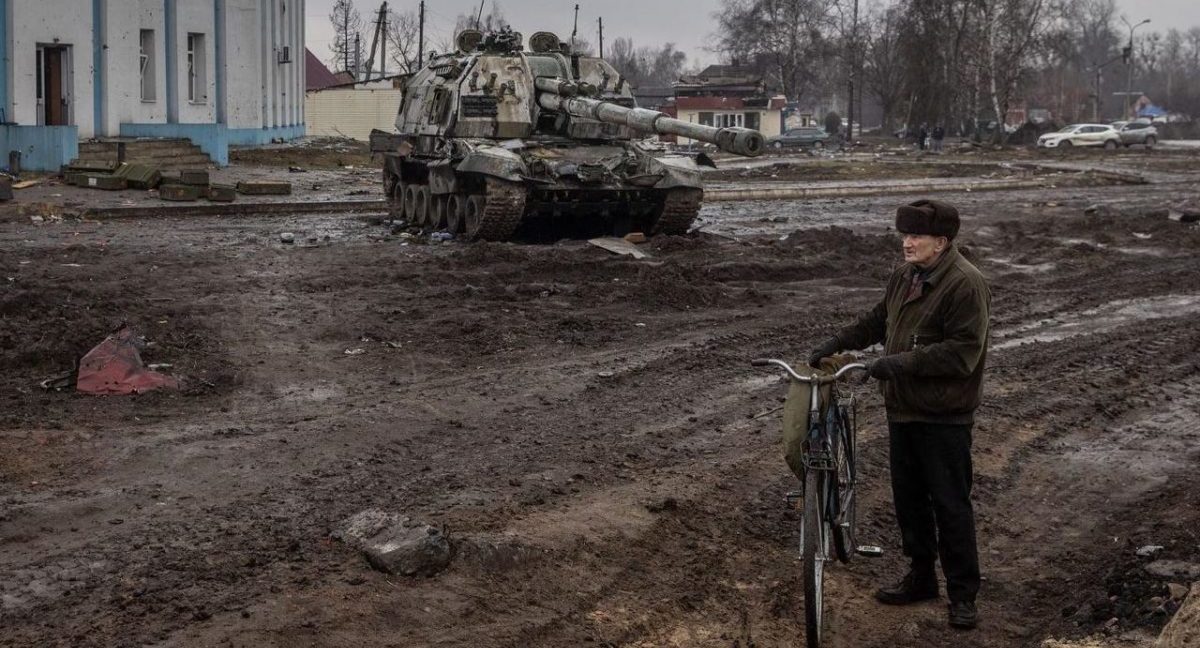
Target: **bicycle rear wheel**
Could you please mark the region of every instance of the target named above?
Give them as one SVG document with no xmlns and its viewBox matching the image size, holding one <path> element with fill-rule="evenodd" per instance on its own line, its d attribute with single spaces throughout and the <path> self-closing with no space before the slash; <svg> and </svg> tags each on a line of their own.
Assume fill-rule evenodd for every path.
<svg viewBox="0 0 1200 648">
<path fill-rule="evenodd" d="M 823 605 L 823 569 L 828 547 L 828 536 L 825 519 L 826 486 L 829 480 L 825 471 L 809 469 L 806 475 L 804 508 L 802 519 L 802 549 L 805 607 L 806 635 L 808 648 L 820 648 L 822 637 Z"/>
<path fill-rule="evenodd" d="M 854 423 L 843 408 L 839 408 L 837 413 L 836 438 L 834 442 L 834 462 L 836 478 L 830 478 L 831 500 L 837 504 L 837 509 L 833 512 L 836 517 L 833 521 L 833 545 L 838 560 L 844 563 L 849 562 L 856 550 L 855 526 L 856 522 L 856 494 L 855 490 L 856 478 L 856 437 Z"/>
</svg>

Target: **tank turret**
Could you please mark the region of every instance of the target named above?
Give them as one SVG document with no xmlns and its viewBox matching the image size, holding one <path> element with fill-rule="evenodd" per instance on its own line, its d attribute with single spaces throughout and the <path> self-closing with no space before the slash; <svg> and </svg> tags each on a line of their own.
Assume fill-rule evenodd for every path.
<svg viewBox="0 0 1200 648">
<path fill-rule="evenodd" d="M 703 193 L 700 174 L 714 163 L 703 153 L 674 151 L 662 144 L 641 139 L 650 134 L 673 135 L 716 145 L 721 150 L 740 155 L 759 155 L 765 146 L 761 133 L 745 128 L 719 128 L 691 123 L 638 107 L 630 83 L 605 60 L 573 52 L 552 33 L 539 32 L 530 37 L 528 51 L 520 33 L 507 30 L 487 34 L 467 29 L 456 38 L 456 52 L 432 57 L 426 66 L 405 78 L 395 133 L 372 132 L 372 150 L 384 155 L 384 188 L 394 215 L 427 229 L 446 229 L 467 239 L 505 240 L 522 231 L 536 239 L 564 236 L 590 236 L 641 231 L 649 235 L 686 233 L 699 211 Z"/>
</svg>

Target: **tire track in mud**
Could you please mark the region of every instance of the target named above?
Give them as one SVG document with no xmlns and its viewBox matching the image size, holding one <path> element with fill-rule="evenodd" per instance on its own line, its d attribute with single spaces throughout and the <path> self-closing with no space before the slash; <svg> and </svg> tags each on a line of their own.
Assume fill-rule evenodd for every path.
<svg viewBox="0 0 1200 648">
<path fill-rule="evenodd" d="M 580 645 L 589 639 L 620 645 L 724 646 L 749 636 L 761 645 L 790 645 L 801 634 L 799 581 L 792 566 L 797 518 L 778 501 L 792 480 L 779 460 L 773 417 L 749 418 L 772 408 L 782 392 L 744 364 L 754 355 L 802 354 L 826 332 L 869 304 L 884 258 L 877 241 L 857 244 L 834 231 L 793 247 L 684 239 L 667 242 L 658 268 L 622 262 L 575 268 L 579 251 L 498 246 L 429 251 L 416 260 L 385 259 L 355 270 L 356 253 L 306 250 L 308 270 L 244 295 L 243 315 L 225 323 L 249 352 L 266 336 L 339 354 L 368 328 L 377 341 L 398 330 L 408 333 L 404 353 L 368 354 L 320 377 L 321 397 L 279 400 L 314 378 L 286 367 L 311 354 L 271 356 L 248 385 L 215 400 L 230 412 L 190 417 L 189 424 L 213 429 L 214 442 L 180 438 L 179 452 L 201 452 L 205 463 L 182 466 L 176 489 L 194 486 L 207 501 L 181 500 L 164 516 L 151 507 L 158 493 L 135 474 L 119 476 L 139 498 L 125 522 L 57 551 L 2 556 L 0 573 L 18 573 L 22 586 L 58 569 L 86 573 L 67 556 L 101 557 L 113 563 L 70 594 L 17 614 L 5 606 L 6 641 L 102 645 L 120 639 L 207 646 L 234 635 L 262 643 L 370 643 L 383 637 L 404 645 L 493 643 L 526 646 Z M 1093 430 L 1112 417 L 1135 416 L 1147 405 L 1127 396 L 1130 374 L 1115 368 L 1195 354 L 1196 335 L 1181 318 L 1165 317 L 1153 324 L 1165 334 L 1148 337 L 1137 323 L 998 352 L 979 431 L 980 507 L 1000 556 L 1021 553 L 1030 538 L 1049 546 L 1060 541 L 1047 529 L 1005 533 L 1009 521 L 1024 522 L 1099 504 L 1091 492 L 1068 504 L 1024 500 L 1063 482 L 1053 469 L 1063 428 Z M 442 523 L 464 539 L 514 537 L 535 553 L 507 566 L 465 556 L 451 571 L 431 581 L 395 580 L 373 573 L 351 553 L 324 541 L 332 524 L 365 507 L 389 508 Z M 1149 269 L 1100 248 L 1052 272 L 1017 274 L 996 293 L 1008 328 L 1030 323 L 1065 303 L 1086 310 L 1123 298 L 1173 294 L 1197 273 L 1180 258 Z M 1033 570 L 1055 568 L 1055 577 L 1032 580 L 1017 572 L 998 572 L 994 599 L 984 600 L 989 626 L 969 640 L 990 647 L 1028 644 L 1060 622 L 1051 602 L 1093 578 L 1110 554 L 1088 553 L 1083 524 L 1066 560 L 1051 552 L 1032 552 Z M 875 582 L 897 572 L 898 556 L 833 572 L 832 631 L 849 645 L 925 646 L 946 640 L 937 606 L 896 614 L 866 601 Z M 891 521 L 878 398 L 866 390 L 864 450 L 866 529 L 887 544 Z M 169 419 L 133 445 L 164 467 L 180 421 Z M 1182 365 L 1163 373 L 1134 374 L 1164 394 L 1196 372 Z M 259 324 L 258 295 L 290 291 L 268 328 Z M 1048 239 L 1028 250 L 1029 262 L 1063 264 L 1061 244 Z M 1000 248 L 1030 223 L 997 221 L 999 235 L 978 237 Z M 1057 370 L 1094 369 L 1093 386 L 1054 383 Z M 239 468 L 227 490 L 203 483 L 198 473 Z M 451 328 L 468 321 L 481 335 L 454 346 Z M 636 288 L 664 291 L 681 278 L 693 284 L 658 301 Z M 370 287 L 382 267 L 397 275 L 391 285 Z M 284 317 L 307 308 L 321 310 L 308 321 Z M 1082 224 L 1067 221 L 1046 232 L 1049 238 Z M 83 478 L 68 488 L 96 490 L 96 483 Z M 843 284 L 856 289 L 845 298 L 830 299 Z M 388 380 L 415 373 L 417 380 L 389 386 Z M 4 521 L 6 535 L 22 521 Z"/>
</svg>

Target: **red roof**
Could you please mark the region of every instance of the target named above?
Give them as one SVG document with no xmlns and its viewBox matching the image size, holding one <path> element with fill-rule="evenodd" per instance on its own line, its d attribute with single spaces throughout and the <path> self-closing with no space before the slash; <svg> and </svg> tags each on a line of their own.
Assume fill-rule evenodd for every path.
<svg viewBox="0 0 1200 648">
<path fill-rule="evenodd" d="M 306 90 L 310 91 L 323 89 L 331 86 L 338 85 L 339 81 L 335 76 L 311 51 L 306 48 Z"/>
</svg>

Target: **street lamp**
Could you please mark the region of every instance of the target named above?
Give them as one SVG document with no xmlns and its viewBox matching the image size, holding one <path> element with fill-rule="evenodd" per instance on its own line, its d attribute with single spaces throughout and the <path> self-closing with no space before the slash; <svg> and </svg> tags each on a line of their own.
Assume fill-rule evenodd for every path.
<svg viewBox="0 0 1200 648">
<path fill-rule="evenodd" d="M 1132 90 L 1133 62 L 1133 40 L 1134 32 L 1137 27 L 1151 22 L 1150 19 L 1145 19 L 1136 24 L 1132 25 L 1122 15 L 1121 20 L 1129 29 L 1129 41 L 1126 49 L 1127 55 L 1127 80 L 1125 116 L 1128 118 L 1131 117 L 1130 112 L 1130 105 Z"/>
</svg>

